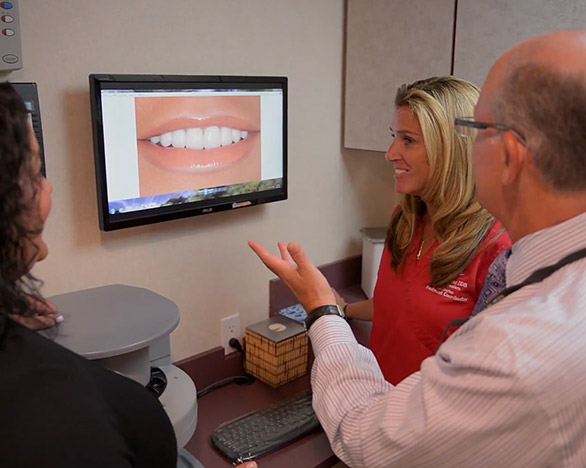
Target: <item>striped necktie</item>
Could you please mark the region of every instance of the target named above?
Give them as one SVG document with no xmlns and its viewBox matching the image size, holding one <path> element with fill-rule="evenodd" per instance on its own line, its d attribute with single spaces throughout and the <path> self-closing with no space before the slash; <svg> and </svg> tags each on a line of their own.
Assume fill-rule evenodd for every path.
<svg viewBox="0 0 586 468">
<path fill-rule="evenodd" d="M 488 270 L 486 279 L 476 304 L 471 315 L 476 315 L 487 307 L 506 287 L 506 279 L 505 275 L 506 269 L 506 264 L 511 253 L 511 249 L 509 249 L 502 252 L 498 255 L 490 266 Z"/>
</svg>

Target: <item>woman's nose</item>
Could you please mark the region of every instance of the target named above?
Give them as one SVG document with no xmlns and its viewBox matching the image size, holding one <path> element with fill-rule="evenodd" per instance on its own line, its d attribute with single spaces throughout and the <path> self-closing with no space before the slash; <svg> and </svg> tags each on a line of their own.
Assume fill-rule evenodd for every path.
<svg viewBox="0 0 586 468">
<path fill-rule="evenodd" d="M 390 162 L 394 160 L 398 159 L 396 153 L 395 146 L 395 142 L 393 141 L 389 146 L 385 155 L 386 160 Z"/>
</svg>

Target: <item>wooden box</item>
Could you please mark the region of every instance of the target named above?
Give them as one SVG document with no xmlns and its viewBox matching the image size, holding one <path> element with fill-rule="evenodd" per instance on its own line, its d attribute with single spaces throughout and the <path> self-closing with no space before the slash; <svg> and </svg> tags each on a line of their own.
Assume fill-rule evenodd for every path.
<svg viewBox="0 0 586 468">
<path fill-rule="evenodd" d="M 272 386 L 277 387 L 306 374 L 308 362 L 308 338 L 304 325 L 296 321 L 283 316 L 277 315 L 258 323 L 248 326 L 245 335 L 245 365 L 246 371 L 260 380 Z"/>
</svg>

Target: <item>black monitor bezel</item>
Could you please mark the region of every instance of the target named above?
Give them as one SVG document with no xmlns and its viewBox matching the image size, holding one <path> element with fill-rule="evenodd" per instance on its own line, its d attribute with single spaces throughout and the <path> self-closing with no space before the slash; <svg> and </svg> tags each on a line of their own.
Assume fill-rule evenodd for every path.
<svg viewBox="0 0 586 468">
<path fill-rule="evenodd" d="M 110 231 L 235 209 L 284 200 L 288 198 L 287 129 L 287 76 L 239 76 L 217 75 L 166 75 L 110 74 L 89 74 L 91 116 L 93 136 L 94 158 L 100 230 Z M 221 198 L 119 214 L 113 218 L 108 209 L 106 167 L 101 98 L 101 90 L 106 89 L 138 89 L 142 90 L 159 88 L 163 84 L 168 89 L 204 88 L 209 87 L 216 89 L 237 87 L 241 89 L 259 89 L 275 87 L 283 90 L 283 179 L 281 188 Z"/>
</svg>

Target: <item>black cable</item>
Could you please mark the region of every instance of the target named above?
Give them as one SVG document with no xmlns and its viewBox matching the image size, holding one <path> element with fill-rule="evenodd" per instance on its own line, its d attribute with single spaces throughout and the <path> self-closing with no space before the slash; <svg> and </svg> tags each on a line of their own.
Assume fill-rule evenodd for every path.
<svg viewBox="0 0 586 468">
<path fill-rule="evenodd" d="M 203 389 L 197 392 L 197 397 L 198 399 L 215 389 L 219 388 L 232 383 L 235 383 L 239 385 L 245 385 L 252 384 L 255 380 L 253 376 L 247 375 L 241 375 L 237 376 L 231 376 L 220 380 L 209 385 Z"/>
<path fill-rule="evenodd" d="M 243 346 L 238 339 L 234 338 L 231 338 L 228 343 L 231 348 L 238 350 L 241 355 L 241 363 L 242 367 L 245 371 L 246 375 L 250 375 L 246 372 L 246 362 L 245 363 L 246 357 L 245 350 Z"/>
<path fill-rule="evenodd" d="M 238 339 L 234 338 L 231 338 L 228 343 L 230 347 L 231 347 L 237 350 L 243 355 L 244 355 L 244 350 L 241 344 Z"/>
<path fill-rule="evenodd" d="M 197 392 L 197 399 L 205 395 L 211 391 L 229 384 L 234 383 L 241 385 L 247 385 L 253 383 L 255 379 L 252 375 L 246 374 L 245 375 L 233 376 L 228 377 L 220 380 L 209 385 L 203 389 Z M 245 355 L 243 347 L 239 340 L 235 338 L 231 338 L 228 343 L 230 347 L 235 349 L 241 354 L 242 358 L 242 364 L 244 369 L 244 361 Z"/>
</svg>

